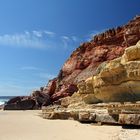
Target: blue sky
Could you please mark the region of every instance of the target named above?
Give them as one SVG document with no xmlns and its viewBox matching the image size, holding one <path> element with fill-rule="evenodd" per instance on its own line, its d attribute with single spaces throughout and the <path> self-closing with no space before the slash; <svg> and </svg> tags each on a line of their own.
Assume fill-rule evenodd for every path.
<svg viewBox="0 0 140 140">
<path fill-rule="evenodd" d="M 140 1 L 138 0 L 71 0 L 0 0 L 0 65 L 0 95 L 25 95 L 30 94 L 32 90 L 38 89 L 39 87 L 47 84 L 48 80 L 56 76 L 58 73 L 61 67 L 66 60 L 74 49 L 79 46 L 80 43 L 89 40 L 91 36 L 101 32 L 109 28 L 115 27 L 124 24 L 136 15 L 140 13 L 140 7 L 139 9 Z"/>
</svg>

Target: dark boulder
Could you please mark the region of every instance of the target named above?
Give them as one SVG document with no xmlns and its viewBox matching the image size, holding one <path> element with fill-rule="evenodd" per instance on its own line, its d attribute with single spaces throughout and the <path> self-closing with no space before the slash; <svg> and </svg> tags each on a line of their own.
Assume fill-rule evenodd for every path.
<svg viewBox="0 0 140 140">
<path fill-rule="evenodd" d="M 36 101 L 30 97 L 15 97 L 11 99 L 4 105 L 3 109 L 6 110 L 31 110 L 36 108 Z"/>
<path fill-rule="evenodd" d="M 51 103 L 50 97 L 49 94 L 46 94 L 42 92 L 37 90 L 38 91 L 34 91 L 32 94 L 32 96 L 36 101 L 39 107 L 44 106 L 50 105 Z"/>
<path fill-rule="evenodd" d="M 17 103 L 17 106 L 19 106 L 21 110 L 30 110 L 35 109 L 33 108 L 37 105 L 36 104 L 35 100 L 31 99 L 26 99 L 22 100 L 22 101 Z"/>
<path fill-rule="evenodd" d="M 17 104 L 13 103 L 11 104 L 5 104 L 3 109 L 6 110 L 20 110 L 20 106 Z"/>
</svg>

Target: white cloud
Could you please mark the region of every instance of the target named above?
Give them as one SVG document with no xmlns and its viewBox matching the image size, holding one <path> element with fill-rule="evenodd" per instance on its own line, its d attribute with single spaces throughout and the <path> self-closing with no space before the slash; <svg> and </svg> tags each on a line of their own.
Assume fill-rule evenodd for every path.
<svg viewBox="0 0 140 140">
<path fill-rule="evenodd" d="M 25 31 L 25 34 L 28 36 L 30 36 L 30 32 L 29 31 Z"/>
<path fill-rule="evenodd" d="M 74 42 L 77 42 L 78 40 L 79 39 L 75 36 L 73 36 L 71 37 Z"/>
<path fill-rule="evenodd" d="M 49 48 L 53 46 L 50 46 L 50 40 L 48 40 L 48 37 L 54 37 L 55 33 L 53 32 L 52 32 L 45 30 L 44 31 L 38 30 L 35 30 L 31 31 L 26 31 L 22 33 L 10 34 L 8 34 L 0 35 L 0 46 L 9 46 L 18 47 L 35 48 L 41 49 L 44 48 Z"/>
<path fill-rule="evenodd" d="M 22 70 L 40 70 L 42 69 L 32 66 L 25 66 L 20 68 Z"/>
<path fill-rule="evenodd" d="M 46 35 L 50 37 L 54 37 L 56 33 L 49 31 L 45 30 L 41 31 L 35 30 L 33 31 L 33 35 L 35 35 L 35 36 L 40 38 Z"/>
<path fill-rule="evenodd" d="M 64 40 L 70 41 L 69 40 L 71 39 L 67 36 L 64 36 L 60 37 Z"/>
<path fill-rule="evenodd" d="M 29 32 L 27 32 L 23 34 L 15 34 L 11 35 L 9 34 L 1 35 L 0 38 L 0 45 L 12 46 L 16 47 L 20 47 L 35 48 L 45 48 L 47 47 L 45 43 L 41 40 L 40 41 L 37 37 L 33 37 L 35 36 L 29 34 Z"/>
<path fill-rule="evenodd" d="M 45 30 L 44 33 L 49 36 L 52 37 L 54 37 L 56 33 L 49 31 Z"/>
<path fill-rule="evenodd" d="M 61 37 L 63 44 L 64 48 L 67 49 L 68 47 L 68 42 L 70 42 L 70 38 L 67 36 L 61 36 Z"/>
<path fill-rule="evenodd" d="M 22 33 L 8 34 L 0 35 L 0 46 L 15 47 L 22 48 L 20 47 L 29 48 L 43 49 L 51 49 L 58 48 L 58 46 L 62 46 L 62 49 L 67 49 L 69 45 L 70 47 L 74 46 L 81 40 L 74 36 L 69 36 L 63 35 L 65 36 L 60 36 L 56 35 L 56 33 L 46 30 L 34 30 L 32 31 L 25 31 Z"/>
<path fill-rule="evenodd" d="M 55 78 L 56 76 L 52 74 L 46 73 L 39 73 L 39 77 L 44 79 L 48 79 L 49 80 Z"/>
<path fill-rule="evenodd" d="M 33 33 L 36 37 L 40 37 L 39 38 L 43 36 L 43 33 L 40 31 L 38 31 L 34 30 Z"/>
</svg>

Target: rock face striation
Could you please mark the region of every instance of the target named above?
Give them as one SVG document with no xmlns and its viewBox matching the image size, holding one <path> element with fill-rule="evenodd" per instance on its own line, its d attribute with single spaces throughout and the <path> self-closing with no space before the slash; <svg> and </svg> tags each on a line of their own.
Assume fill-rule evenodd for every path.
<svg viewBox="0 0 140 140">
<path fill-rule="evenodd" d="M 129 101 L 139 101 L 140 99 L 140 41 L 134 46 L 132 46 L 126 49 L 124 55 L 121 57 L 113 60 L 108 63 L 103 67 L 98 75 L 93 78 L 94 92 L 96 97 L 104 102 L 116 101 L 120 102 Z"/>
<path fill-rule="evenodd" d="M 122 104 L 118 102 L 114 103 L 108 103 L 90 104 L 91 105 L 86 104 L 80 105 L 78 108 L 77 106 L 69 107 L 66 108 L 61 106 L 53 106 L 43 107 L 42 110 L 42 117 L 45 119 L 70 119 L 77 120 L 81 122 L 100 123 L 100 124 L 104 123 L 111 124 L 117 124 L 126 125 L 124 124 L 131 125 L 140 125 L 140 102 L 132 103 L 127 102 L 123 104 Z"/>
<path fill-rule="evenodd" d="M 39 88 L 40 90 L 33 92 L 28 98 L 26 97 L 14 102 L 8 103 L 5 105 L 5 109 L 9 109 L 16 108 L 22 109 L 21 105 L 18 105 L 23 101 L 28 104 L 28 100 L 32 100 L 35 104 L 29 107 L 26 106 L 25 109 L 29 109 L 39 108 L 52 104 L 61 104 L 61 100 L 66 106 L 67 102 L 66 101 L 62 101 L 61 98 L 72 96 L 77 90 L 79 95 L 74 95 L 75 101 L 77 96 L 82 100 L 84 99 L 86 103 L 93 103 L 113 101 L 120 101 L 126 97 L 127 102 L 130 98 L 135 101 L 140 96 L 136 93 L 139 91 L 138 83 L 138 73 L 139 63 L 137 57 L 137 62 L 133 61 L 132 63 L 133 56 L 129 54 L 134 52 L 131 50 L 126 50 L 124 55 L 124 50 L 128 47 L 136 44 L 140 38 L 140 16 L 136 16 L 133 20 L 129 21 L 126 25 L 111 29 L 108 30 L 98 35 L 94 36 L 92 40 L 88 42 L 82 44 L 73 52 L 68 60 L 64 64 L 57 77 L 49 81 L 47 86 Z M 123 90 L 124 86 L 130 94 L 125 94 Z M 132 71 L 131 70 L 133 66 L 135 70 L 137 68 L 136 72 Z M 119 90 L 124 94 L 119 95 L 118 92 L 120 93 Z M 136 96 L 130 96 L 133 92 L 137 92 L 132 95 Z M 111 90 L 117 87 L 117 90 Z M 84 85 L 86 82 L 86 87 L 81 85 Z M 84 95 L 80 95 L 82 91 Z M 124 56 L 119 59 L 122 55 Z M 132 80 L 136 78 L 137 80 Z M 89 93 L 85 95 L 84 93 Z M 134 53 L 135 57 L 136 53 Z M 112 61 L 109 63 L 107 62 Z"/>
<path fill-rule="evenodd" d="M 79 86 L 78 94 L 84 94 L 86 95 L 84 99 L 86 103 L 108 102 L 128 102 L 140 101 L 140 40 L 136 45 L 126 48 L 124 53 L 121 57 L 102 64 L 98 67 L 98 74 L 89 78 L 81 83 L 79 83 L 78 88 Z M 89 98 L 91 100 L 86 100 Z"/>
</svg>

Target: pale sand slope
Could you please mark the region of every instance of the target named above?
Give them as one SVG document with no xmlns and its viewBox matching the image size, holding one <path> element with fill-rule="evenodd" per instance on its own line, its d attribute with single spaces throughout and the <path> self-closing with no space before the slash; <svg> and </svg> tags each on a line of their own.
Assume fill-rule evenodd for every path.
<svg viewBox="0 0 140 140">
<path fill-rule="evenodd" d="M 42 112 L 40 111 L 0 111 L 0 140 L 140 140 L 140 130 L 136 129 L 130 130 L 122 129 L 122 127 L 120 126 L 104 126 L 106 125 L 100 126 L 96 126 L 88 124 L 82 124 L 76 121 L 69 120 L 63 121 L 65 120 L 49 120 L 43 119 L 37 115 Z"/>
</svg>

